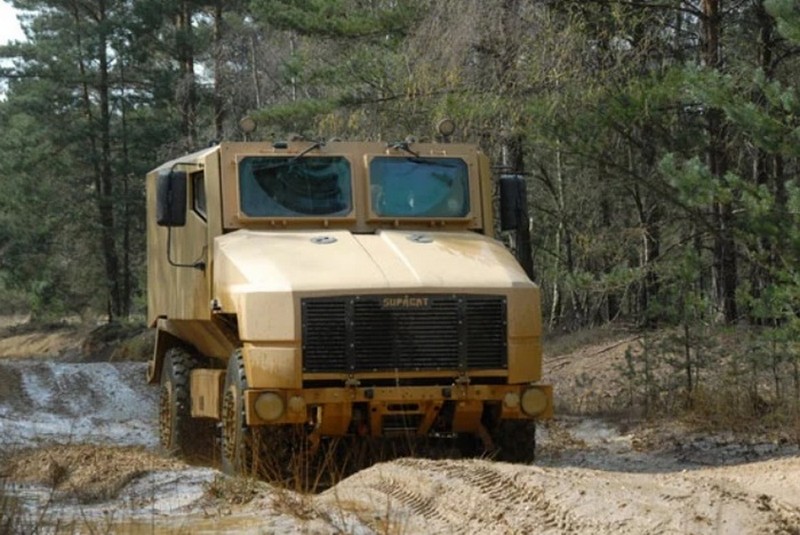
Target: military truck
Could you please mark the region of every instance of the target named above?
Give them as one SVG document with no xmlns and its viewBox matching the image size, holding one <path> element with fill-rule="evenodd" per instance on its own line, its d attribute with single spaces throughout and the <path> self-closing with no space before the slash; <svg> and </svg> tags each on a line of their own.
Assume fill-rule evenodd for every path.
<svg viewBox="0 0 800 535">
<path fill-rule="evenodd" d="M 475 145 L 442 143 L 316 142 L 295 140 L 286 142 L 225 142 L 165 163 L 147 175 L 148 322 L 157 332 L 147 380 L 160 386 L 160 441 L 167 450 L 211 456 L 214 447 L 227 470 L 239 472 L 253 471 L 258 461 L 288 450 L 310 454 L 328 438 L 436 437 L 515 461 L 530 461 L 533 456 L 535 422 L 552 415 L 552 390 L 541 381 L 540 292 L 512 253 L 495 238 L 495 190 L 499 190 L 500 216 L 504 230 L 527 228 L 523 182 L 515 176 L 493 180 L 488 157 Z"/>
</svg>

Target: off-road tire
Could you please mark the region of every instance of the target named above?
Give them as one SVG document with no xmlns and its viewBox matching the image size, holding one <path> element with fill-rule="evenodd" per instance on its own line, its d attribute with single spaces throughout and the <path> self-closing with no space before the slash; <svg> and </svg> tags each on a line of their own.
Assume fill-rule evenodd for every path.
<svg viewBox="0 0 800 535">
<path fill-rule="evenodd" d="M 191 398 L 189 380 L 191 370 L 198 364 L 199 359 L 182 348 L 172 348 L 166 352 L 162 366 L 159 407 L 159 431 L 161 447 L 169 453 L 182 455 L 186 457 L 198 457 L 206 459 L 213 457 L 214 423 L 205 419 L 192 419 L 191 414 Z"/>
<path fill-rule="evenodd" d="M 231 475 L 252 475 L 252 429 L 246 425 L 244 399 L 244 391 L 248 388 L 241 349 L 236 349 L 229 360 L 227 368 L 222 396 L 221 429 L 221 459 L 223 471 Z"/>
<path fill-rule="evenodd" d="M 471 458 L 480 457 L 486 453 L 482 442 L 477 435 L 469 433 L 460 433 L 455 439 L 455 443 L 456 449 L 460 458 Z"/>
<path fill-rule="evenodd" d="M 490 432 L 495 448 L 492 456 L 496 460 L 505 462 L 529 464 L 535 460 L 536 437 L 536 424 L 534 420 L 517 419 L 513 420 L 501 420 Z"/>
<path fill-rule="evenodd" d="M 249 427 L 246 423 L 246 416 L 243 394 L 248 386 L 241 349 L 237 349 L 229 360 L 222 399 L 222 420 L 221 455 L 223 471 L 231 475 L 244 475 L 260 478 L 282 486 L 298 489 L 305 488 L 314 482 L 310 480 L 313 469 L 309 452 L 309 443 L 302 425 L 269 425 Z"/>
</svg>

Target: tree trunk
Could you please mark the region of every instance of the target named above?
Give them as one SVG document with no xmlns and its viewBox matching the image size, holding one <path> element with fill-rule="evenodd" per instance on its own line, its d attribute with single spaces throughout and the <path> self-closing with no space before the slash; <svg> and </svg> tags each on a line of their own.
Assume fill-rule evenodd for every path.
<svg viewBox="0 0 800 535">
<path fill-rule="evenodd" d="M 654 265 L 660 255 L 661 233 L 661 204 L 651 195 L 643 195 L 638 187 L 633 187 L 634 201 L 637 207 L 640 225 L 642 229 L 642 239 L 640 261 L 640 267 L 645 274 L 640 284 L 638 295 L 638 306 L 641 323 L 648 327 L 653 327 L 659 318 L 648 310 L 653 297 L 657 295 L 660 287 L 660 281 Z"/>
<path fill-rule="evenodd" d="M 659 259 L 661 246 L 662 205 L 652 192 L 647 192 L 639 202 L 641 207 L 640 220 L 643 231 L 643 256 L 645 275 L 642 290 L 642 309 L 649 327 L 659 319 L 647 313 L 647 308 L 653 297 L 658 294 L 660 286 L 659 277 L 654 265 Z M 643 155 L 645 166 L 648 171 L 655 169 L 656 165 L 656 149 L 652 142 L 653 137 L 652 128 L 646 124 L 643 128 L 642 135 L 645 145 L 643 149 Z"/>
<path fill-rule="evenodd" d="M 733 323 L 737 318 L 736 290 L 738 285 L 737 260 L 733 230 L 734 219 L 732 201 L 717 199 L 713 202 L 712 211 L 715 227 L 714 248 L 714 267 L 717 286 L 717 298 L 720 303 L 726 323 Z M 710 172 L 721 183 L 725 182 L 725 176 L 728 170 L 728 160 L 726 150 L 727 135 L 722 110 L 714 108 L 708 110 L 706 118 L 709 141 L 707 152 L 707 161 Z M 722 66 L 722 58 L 720 53 L 721 17 L 720 0 L 703 0 L 703 4 L 704 56 L 706 66 L 711 69 L 719 70 Z"/>
<path fill-rule="evenodd" d="M 123 250 L 122 273 L 121 306 L 124 317 L 130 316 L 133 290 L 133 279 L 131 269 L 131 209 L 131 202 L 130 185 L 131 171 L 128 140 L 127 109 L 124 93 L 120 100 L 121 137 L 122 155 L 122 169 L 121 174 L 123 191 L 122 196 L 123 208 L 122 217 L 123 237 L 122 252 Z M 119 58 L 120 69 L 120 85 L 124 92 L 127 86 L 125 74 L 125 59 L 121 51 L 115 52 Z"/>
<path fill-rule="evenodd" d="M 109 95 L 110 91 L 109 76 L 108 45 L 106 23 L 106 2 L 102 0 L 99 3 L 99 24 L 100 40 L 98 48 L 99 60 L 99 80 L 98 89 L 100 106 L 101 164 L 101 188 L 98 194 L 98 205 L 100 216 L 102 239 L 102 246 L 105 262 L 107 282 L 111 301 L 111 309 L 115 317 L 122 316 L 122 300 L 119 281 L 119 263 L 116 249 L 114 207 L 114 200 L 111 146 L 111 115 Z"/>
<path fill-rule="evenodd" d="M 606 233 L 610 231 L 614 219 L 612 199 L 606 187 L 608 183 L 607 175 L 604 163 L 601 160 L 598 165 L 597 179 L 598 183 L 600 220 L 601 232 Z M 619 313 L 620 302 L 619 295 L 613 290 L 609 290 L 605 296 L 605 314 L 603 314 L 603 306 L 598 307 L 597 316 L 594 320 L 600 324 L 614 319 Z M 602 265 L 598 266 L 603 272 L 608 277 L 613 270 L 614 253 L 603 253 L 599 260 Z"/>
<path fill-rule="evenodd" d="M 178 60 L 181 74 L 181 84 L 179 96 L 179 102 L 181 111 L 182 127 L 188 151 L 196 148 L 196 99 L 197 101 L 194 67 L 193 50 L 192 10 L 190 0 L 182 0 L 179 13 L 177 17 L 176 30 Z"/>
<path fill-rule="evenodd" d="M 761 297 L 764 288 L 770 284 L 772 278 L 769 270 L 765 265 L 774 265 L 776 249 L 775 238 L 763 235 L 757 239 L 757 251 L 760 261 L 752 262 L 750 269 L 750 282 L 752 297 L 757 300 Z M 761 0 L 756 7 L 756 15 L 759 25 L 759 64 L 767 79 L 772 80 L 772 71 L 774 19 L 768 15 Z M 757 148 L 753 163 L 753 180 L 760 187 L 770 187 L 771 168 L 774 161 L 764 149 Z M 760 107 L 767 107 L 768 104 L 761 90 L 757 88 L 753 90 L 752 98 L 755 104 Z M 776 208 L 779 212 L 783 211 L 780 199 L 782 186 L 776 181 L 774 191 L 776 195 Z M 761 322 L 765 318 L 750 318 L 755 322 Z"/>
<path fill-rule="evenodd" d="M 549 326 L 551 330 L 561 313 L 560 274 L 561 246 L 561 239 L 562 235 L 565 231 L 565 222 L 566 215 L 564 189 L 564 182 L 560 140 L 556 144 L 556 187 L 558 211 L 558 223 L 555 234 L 554 246 L 553 283 L 553 287 Z"/>
<path fill-rule="evenodd" d="M 216 0 L 214 7 L 214 48 L 213 52 L 214 56 L 214 113 L 215 141 L 221 141 L 224 137 L 224 129 L 225 109 L 223 95 L 223 75 L 222 71 L 223 59 L 223 0 Z"/>
<path fill-rule="evenodd" d="M 95 128 L 95 121 L 92 109 L 92 101 L 81 35 L 81 15 L 77 5 L 73 11 L 77 31 L 76 36 L 79 53 L 78 64 L 82 80 L 82 97 L 84 112 L 89 128 L 89 145 L 93 171 L 94 194 L 100 226 L 102 252 L 106 277 L 107 303 L 108 320 L 111 321 L 121 313 L 121 303 L 119 281 L 119 265 L 114 235 L 113 192 L 113 184 L 111 167 L 110 116 L 107 41 L 105 25 L 106 8 L 105 1 L 100 1 L 98 17 L 100 36 L 98 48 L 98 59 L 99 76 L 97 88 L 100 111 L 99 128 Z M 96 130 L 100 131 L 100 148 L 98 152 Z"/>
<path fill-rule="evenodd" d="M 255 36 L 251 36 L 249 40 L 249 46 L 251 66 L 251 70 L 253 82 L 253 91 L 255 98 L 255 105 L 256 109 L 261 108 L 261 90 L 256 58 L 256 47 Z"/>
<path fill-rule="evenodd" d="M 523 268 L 530 278 L 534 279 L 534 270 L 530 236 L 529 217 L 515 231 L 516 236 L 515 245 L 517 258 Z M 524 152 L 522 146 L 522 135 L 515 134 L 510 136 L 506 141 L 503 148 L 503 165 L 510 173 L 515 174 L 522 175 L 524 171 Z M 527 198 L 524 202 L 527 204 Z M 526 208 L 525 214 L 528 213 Z"/>
</svg>

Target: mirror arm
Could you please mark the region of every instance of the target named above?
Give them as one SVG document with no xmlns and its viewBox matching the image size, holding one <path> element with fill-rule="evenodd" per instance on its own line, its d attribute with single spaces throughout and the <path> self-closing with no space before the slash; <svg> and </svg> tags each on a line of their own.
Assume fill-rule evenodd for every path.
<svg viewBox="0 0 800 535">
<path fill-rule="evenodd" d="M 197 269 L 201 271 L 205 271 L 206 264 L 203 260 L 199 259 L 195 262 L 186 264 L 180 263 L 175 262 L 171 257 L 171 233 L 172 227 L 167 227 L 167 259 L 169 264 L 174 267 L 185 268 L 192 268 Z"/>
</svg>

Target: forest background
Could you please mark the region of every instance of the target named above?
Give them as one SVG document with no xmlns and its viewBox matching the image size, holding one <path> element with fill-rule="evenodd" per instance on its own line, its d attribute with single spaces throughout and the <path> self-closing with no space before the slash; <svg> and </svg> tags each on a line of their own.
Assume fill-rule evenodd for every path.
<svg viewBox="0 0 800 535">
<path fill-rule="evenodd" d="M 689 406 L 703 393 L 703 370 L 725 364 L 752 411 L 763 411 L 764 398 L 791 401 L 793 420 L 800 423 L 800 269 L 800 6 L 793 0 L 592 0 L 581 1 L 465 0 L 7 0 L 22 13 L 26 41 L 0 46 L 0 81 L 6 90 L 0 102 L 0 296 L 6 312 L 31 313 L 34 318 L 105 315 L 109 321 L 142 316 L 146 303 L 144 174 L 157 164 L 219 140 L 243 139 L 237 123 L 247 113 L 259 121 L 255 139 L 284 139 L 293 132 L 309 138 L 396 141 L 410 135 L 431 141 L 437 119 L 450 116 L 459 127 L 452 141 L 478 143 L 503 173 L 520 173 L 527 179 L 535 281 L 541 286 L 544 322 L 549 332 L 572 332 L 613 322 L 638 329 L 667 328 L 670 335 L 643 341 L 625 364 L 631 404 Z M 735 357 L 719 335 L 738 340 Z M 669 379 L 659 379 L 658 367 L 670 368 Z"/>
</svg>

